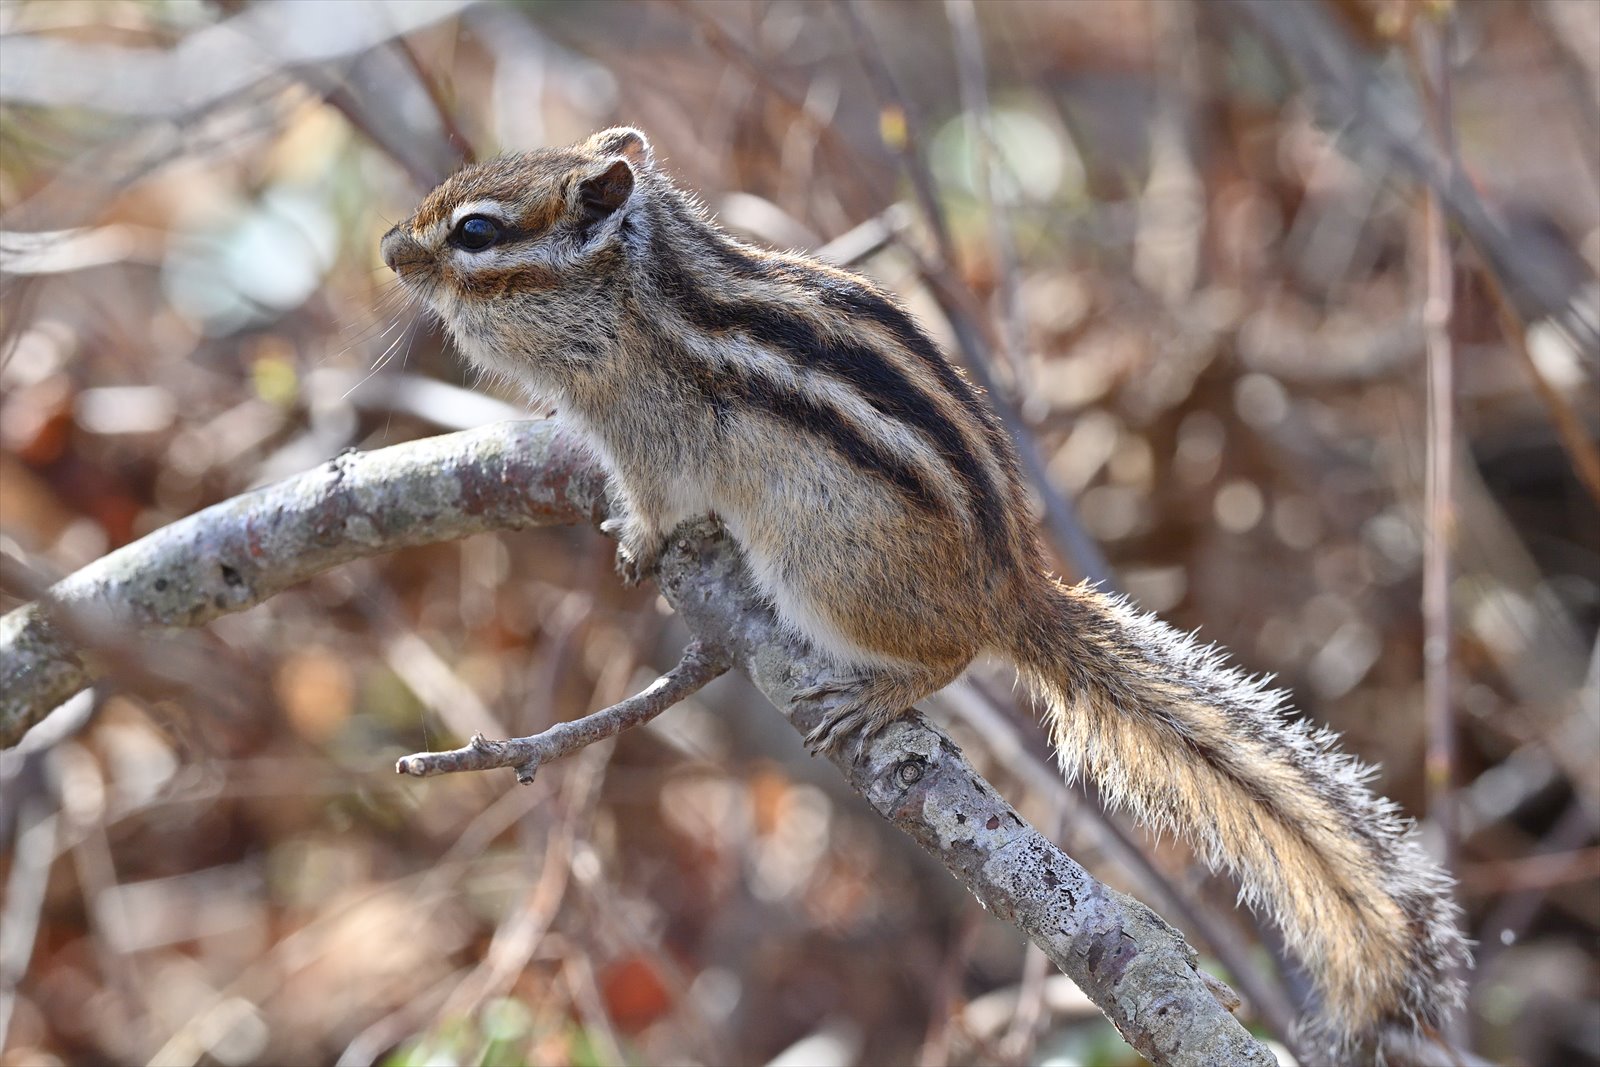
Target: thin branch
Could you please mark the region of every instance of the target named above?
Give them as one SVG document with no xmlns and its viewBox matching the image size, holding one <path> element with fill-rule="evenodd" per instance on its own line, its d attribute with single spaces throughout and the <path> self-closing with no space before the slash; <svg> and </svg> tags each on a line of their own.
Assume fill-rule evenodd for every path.
<svg viewBox="0 0 1600 1067">
<path fill-rule="evenodd" d="M 471 142 L 461 128 L 453 111 L 446 100 L 436 78 L 426 68 L 405 36 L 393 38 L 389 43 L 391 48 L 398 53 L 415 75 L 429 99 L 450 146 L 456 151 L 462 164 L 470 164 L 476 161 L 474 150 Z"/>
<path fill-rule="evenodd" d="M 1549 904 L 1558 904 L 1559 898 L 1550 898 L 1551 884 L 1498 887 L 1499 898 L 1478 927 L 1479 942 L 1478 967 L 1487 969 L 1497 964 L 1497 957 L 1509 947 L 1521 941 L 1534 921 Z M 1592 823 L 1584 801 L 1575 797 L 1551 828 L 1531 850 L 1526 849 L 1518 864 L 1541 863 L 1550 855 L 1569 853 L 1593 840 Z M 1474 871 L 1470 868 L 1462 874 L 1465 883 Z"/>
<path fill-rule="evenodd" d="M 1600 846 L 1590 846 L 1562 852 L 1544 853 L 1479 862 L 1465 867 L 1462 873 L 1463 882 L 1474 892 L 1501 894 L 1530 889 L 1541 890 L 1575 882 L 1593 882 L 1600 879 Z"/>
<path fill-rule="evenodd" d="M 476 734 L 466 746 L 452 751 L 419 753 L 401 758 L 396 765 L 396 772 L 418 777 L 513 767 L 520 784 L 532 783 L 540 766 L 649 721 L 680 702 L 729 669 L 728 658 L 713 647 L 694 641 L 686 648 L 678 664 L 648 688 L 609 707 L 576 720 L 560 723 L 536 735 L 497 742 Z"/>
<path fill-rule="evenodd" d="M 1427 733 L 1425 771 L 1428 813 L 1442 841 L 1440 861 L 1445 870 L 1455 870 L 1460 841 L 1457 808 L 1457 725 L 1453 695 L 1452 553 L 1457 531 L 1455 492 L 1454 350 L 1451 334 L 1454 310 L 1454 263 L 1445 205 L 1437 189 L 1429 185 L 1425 199 L 1426 293 L 1422 312 L 1427 370 L 1426 500 L 1422 606 L 1424 629 L 1424 698 Z M 1424 99 L 1430 132 L 1448 183 L 1455 180 L 1457 168 L 1452 133 L 1449 51 L 1453 24 L 1447 8 L 1435 17 L 1419 19 L 1413 62 Z M 1465 1048 L 1468 1037 L 1458 1019 L 1444 1024 L 1450 1044 Z"/>
<path fill-rule="evenodd" d="M 872 177 L 858 150 L 848 140 L 837 125 L 818 115 L 805 96 L 783 84 L 776 78 L 772 60 L 725 28 L 717 17 L 711 13 L 710 5 L 692 3 L 687 0 L 668 0 L 685 18 L 699 29 L 707 46 L 732 64 L 793 113 L 796 119 L 806 130 L 834 148 L 855 172 L 857 178 L 869 187 Z"/>
<path fill-rule="evenodd" d="M 142 119 L 177 120 L 211 107 L 284 73 L 358 56 L 394 38 L 446 19 L 467 7 L 471 0 L 362 0 L 349 4 L 336 21 L 310 4 L 251 4 L 237 15 L 195 31 L 168 49 L 102 44 L 59 35 L 17 33 L 6 36 L 6 62 L 0 65 L 0 101 L 10 104 L 79 109 Z"/>
<path fill-rule="evenodd" d="M 1439 195 L 1430 188 L 1425 198 L 1426 293 L 1422 312 L 1427 372 L 1425 545 L 1423 575 L 1424 683 L 1427 730 L 1426 779 L 1429 814 L 1444 841 L 1443 866 L 1453 870 L 1457 841 L 1454 788 L 1456 774 L 1455 723 L 1452 694 L 1452 547 L 1455 541 L 1454 472 L 1454 353 L 1452 341 L 1454 266 L 1447 223 Z M 1450 142 L 1450 97 L 1448 75 L 1449 22 L 1420 19 L 1416 71 L 1427 98 L 1431 133 L 1448 168 L 1455 157 Z"/>
<path fill-rule="evenodd" d="M 890 147 L 898 151 L 925 223 L 934 239 L 938 262 L 943 266 L 955 263 L 955 252 L 947 221 L 940 205 L 931 170 L 927 165 L 922 123 L 912 101 L 902 90 L 863 16 L 861 0 L 838 0 L 837 7 L 848 23 L 852 38 L 859 44 L 862 64 L 883 106 L 893 112 L 900 121 L 893 128 L 898 135 L 887 138 Z"/>
<path fill-rule="evenodd" d="M 982 37 L 973 0 L 945 0 L 945 13 L 951 29 L 963 107 L 967 114 L 969 140 L 977 152 L 978 186 L 996 262 L 996 284 L 1002 340 L 1001 351 L 1014 383 L 1022 384 L 1026 372 L 1027 332 L 1021 300 L 1020 268 L 1016 243 L 1008 213 L 998 190 L 1002 167 L 991 114 Z"/>
<path fill-rule="evenodd" d="M 952 1038 L 961 1022 L 960 1002 L 964 999 L 962 991 L 982 924 L 981 913 L 967 905 L 962 910 L 953 939 L 944 959 L 932 977 L 929 1001 L 929 1019 L 917 1062 L 919 1067 L 948 1067 L 951 1057 Z"/>
<path fill-rule="evenodd" d="M 1000 1040 L 1000 1049 L 1006 1062 L 1022 1064 L 1033 1062 L 1039 1039 L 1044 1032 L 1047 1020 L 1045 1014 L 1050 965 L 1048 958 L 1037 945 L 1030 944 L 1024 955 L 1022 973 L 1018 988 L 1016 1012 Z M 1059 833 L 1053 833 L 1051 839 L 1059 838 Z"/>
<path fill-rule="evenodd" d="M 36 796 L 22 796 L 18 807 L 10 871 L 7 875 L 4 903 L 0 905 L 4 934 L 0 934 L 0 1047 L 11 1047 L 8 1042 L 9 1028 L 18 1003 L 18 988 L 28 971 L 45 906 L 50 869 L 54 858 L 61 818 L 57 812 L 48 810 L 46 801 Z"/>
</svg>

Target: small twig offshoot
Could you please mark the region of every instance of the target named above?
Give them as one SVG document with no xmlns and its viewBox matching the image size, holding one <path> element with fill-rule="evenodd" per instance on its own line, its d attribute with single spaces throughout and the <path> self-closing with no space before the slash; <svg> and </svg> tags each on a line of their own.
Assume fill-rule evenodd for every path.
<svg viewBox="0 0 1600 1067">
<path fill-rule="evenodd" d="M 396 765 L 396 772 L 421 777 L 450 773 L 513 767 L 520 784 L 532 784 L 540 766 L 653 719 L 727 671 L 732 663 L 725 652 L 696 640 L 687 647 L 678 664 L 645 690 L 611 706 L 576 720 L 561 723 L 535 735 L 498 742 L 475 734 L 467 746 L 450 751 L 418 753 L 401 758 Z"/>
</svg>

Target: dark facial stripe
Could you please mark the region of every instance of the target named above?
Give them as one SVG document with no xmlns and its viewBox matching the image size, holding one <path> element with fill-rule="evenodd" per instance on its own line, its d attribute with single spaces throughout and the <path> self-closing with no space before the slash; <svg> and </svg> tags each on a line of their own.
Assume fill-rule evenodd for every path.
<svg viewBox="0 0 1600 1067">
<path fill-rule="evenodd" d="M 758 342 L 784 354 L 798 367 L 818 367 L 840 378 L 856 389 L 881 414 L 911 427 L 930 441 L 965 487 L 981 533 L 997 562 L 1013 559 L 1006 508 L 984 464 L 976 461 L 958 426 L 939 410 L 937 404 L 880 352 L 869 345 L 826 336 L 813 323 L 778 306 L 749 300 L 734 305 L 715 300 L 691 280 L 667 241 L 660 239 L 658 226 L 652 252 L 655 281 L 694 326 L 712 333 L 742 331 Z M 832 279 L 809 278 L 801 283 L 814 290 Z M 711 244 L 724 246 L 724 255 L 740 254 L 715 237 Z"/>
<path fill-rule="evenodd" d="M 728 366 L 713 369 L 688 354 L 672 356 L 678 366 L 699 367 L 691 381 L 714 412 L 718 428 L 724 427 L 735 409 L 776 418 L 812 437 L 820 438 L 858 469 L 883 479 L 900 489 L 915 505 L 935 515 L 944 510 L 939 498 L 919 470 L 850 424 L 836 408 L 803 391 L 744 368 Z M 673 342 L 664 335 L 654 339 L 659 350 L 666 351 Z"/>
<path fill-rule="evenodd" d="M 561 275 L 554 270 L 537 264 L 523 264 L 492 267 L 485 264 L 475 269 L 471 266 L 451 273 L 461 291 L 478 299 L 490 299 L 516 292 L 537 292 L 555 290 L 562 284 Z"/>
</svg>

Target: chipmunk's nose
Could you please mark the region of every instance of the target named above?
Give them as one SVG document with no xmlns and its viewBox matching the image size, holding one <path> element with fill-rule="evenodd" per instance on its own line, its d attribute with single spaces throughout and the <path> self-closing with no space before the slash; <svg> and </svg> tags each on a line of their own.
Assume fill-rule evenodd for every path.
<svg viewBox="0 0 1600 1067">
<path fill-rule="evenodd" d="M 401 230 L 399 226 L 395 226 L 384 235 L 380 247 L 382 257 L 387 266 L 398 274 L 404 266 L 414 265 L 426 259 L 425 252 L 421 245 Z"/>
</svg>

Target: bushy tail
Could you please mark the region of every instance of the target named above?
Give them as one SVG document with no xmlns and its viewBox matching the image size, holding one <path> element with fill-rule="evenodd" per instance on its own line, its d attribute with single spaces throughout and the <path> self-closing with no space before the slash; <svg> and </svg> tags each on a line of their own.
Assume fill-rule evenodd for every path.
<svg viewBox="0 0 1600 1067">
<path fill-rule="evenodd" d="M 1335 748 L 1336 735 L 1284 717 L 1283 694 L 1225 665 L 1223 657 L 1153 618 L 1088 588 L 1053 585 L 1014 649 L 1017 662 L 1049 707 L 1049 727 L 1068 778 L 1084 775 L 1097 782 L 1110 802 L 1128 807 L 1142 821 L 1174 830 L 1192 842 L 1214 868 L 1223 867 L 1239 878 L 1244 901 L 1268 908 L 1319 988 L 1324 1008 L 1310 1036 L 1346 1054 L 1379 1048 L 1385 1029 L 1435 1026 L 1465 995 L 1457 971 L 1469 956 L 1456 926 L 1449 878 L 1426 856 L 1393 804 L 1365 788 L 1371 771 Z"/>
</svg>

